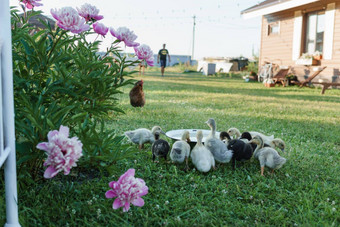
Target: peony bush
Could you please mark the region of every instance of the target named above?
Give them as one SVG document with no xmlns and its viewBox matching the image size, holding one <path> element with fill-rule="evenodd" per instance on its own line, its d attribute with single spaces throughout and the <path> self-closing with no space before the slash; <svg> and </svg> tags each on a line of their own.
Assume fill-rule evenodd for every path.
<svg viewBox="0 0 340 227">
<path fill-rule="evenodd" d="M 89 41 L 89 34 L 97 34 L 105 37 L 110 27 L 99 22 L 103 17 L 95 6 L 85 4 L 76 9 L 69 7 L 65 7 L 58 9 L 51 9 L 51 13 L 56 22 L 56 27 L 52 26 L 50 22 L 40 19 L 41 26 L 31 25 L 31 18 L 39 16 L 43 13 L 35 9 L 42 5 L 41 0 L 20 0 L 25 13 L 21 14 L 16 8 L 12 8 L 12 31 L 13 59 L 16 135 L 18 158 L 18 175 L 23 185 L 36 180 L 55 177 L 59 172 L 64 172 L 65 175 L 69 174 L 72 167 L 78 165 L 77 171 L 85 172 L 89 170 L 102 171 L 110 173 L 116 171 L 115 164 L 119 160 L 127 158 L 132 155 L 129 147 L 122 144 L 123 137 L 115 134 L 115 129 L 108 130 L 105 122 L 125 113 L 118 106 L 117 94 L 121 93 L 120 88 L 135 82 L 129 77 L 132 72 L 125 70 L 129 67 L 137 65 L 140 61 L 149 59 L 150 51 L 148 57 L 137 52 L 136 60 L 127 60 L 123 54 L 120 46 L 136 47 L 140 44 L 136 42 L 137 36 L 127 28 L 110 29 L 111 34 L 117 38 L 103 55 L 98 54 L 102 42 L 98 40 Z M 43 166 L 48 166 L 44 174 Z M 70 134 L 75 137 L 68 138 Z M 53 130 L 59 127 L 59 131 Z"/>
</svg>

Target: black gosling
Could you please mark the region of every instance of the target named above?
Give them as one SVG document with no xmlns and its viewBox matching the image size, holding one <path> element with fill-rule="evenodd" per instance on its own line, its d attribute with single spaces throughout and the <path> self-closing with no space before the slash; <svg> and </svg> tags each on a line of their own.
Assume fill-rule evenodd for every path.
<svg viewBox="0 0 340 227">
<path fill-rule="evenodd" d="M 242 161 L 251 159 L 252 156 L 254 151 L 251 144 L 245 142 L 239 139 L 232 139 L 234 140 L 230 140 L 227 146 L 228 149 L 233 151 L 232 162 L 232 167 L 234 171 L 235 169 L 236 160 L 237 161 Z"/>
<path fill-rule="evenodd" d="M 152 146 L 152 154 L 153 162 L 155 161 L 155 157 L 164 157 L 165 161 L 167 158 L 167 156 L 169 152 L 170 148 L 170 146 L 168 142 L 162 139 L 159 139 L 160 134 L 157 131 L 155 134 L 155 141 Z"/>
</svg>

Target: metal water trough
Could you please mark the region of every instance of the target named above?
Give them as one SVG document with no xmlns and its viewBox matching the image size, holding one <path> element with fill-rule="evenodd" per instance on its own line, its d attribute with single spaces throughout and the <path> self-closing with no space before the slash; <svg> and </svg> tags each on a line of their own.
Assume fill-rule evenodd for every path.
<svg viewBox="0 0 340 227">
<path fill-rule="evenodd" d="M 203 138 L 202 142 L 204 143 L 206 138 L 211 132 L 211 130 L 197 129 L 176 129 L 178 130 L 173 130 L 166 132 L 166 136 L 170 138 L 174 141 L 176 141 L 180 140 L 185 130 L 189 131 L 190 137 L 191 142 L 189 143 L 192 149 L 196 144 L 197 142 L 197 140 L 196 136 L 198 131 L 201 130 L 203 134 Z M 216 131 L 216 135 L 218 135 L 221 133 L 217 132 Z"/>
</svg>

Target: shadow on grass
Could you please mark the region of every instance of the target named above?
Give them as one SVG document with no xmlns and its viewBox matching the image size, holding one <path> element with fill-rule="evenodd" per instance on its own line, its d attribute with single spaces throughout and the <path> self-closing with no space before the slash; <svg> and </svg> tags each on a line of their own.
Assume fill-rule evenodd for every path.
<svg viewBox="0 0 340 227">
<path fill-rule="evenodd" d="M 146 86 L 154 86 L 161 90 L 163 88 L 165 90 L 169 88 L 173 89 L 182 90 L 187 89 L 187 85 L 192 85 L 190 89 L 192 91 L 214 93 L 221 93 L 232 94 L 247 95 L 261 97 L 272 97 L 284 99 L 289 100 L 296 99 L 294 100 L 313 101 L 334 102 L 338 103 L 340 100 L 340 96 L 321 95 L 320 92 L 321 89 L 305 88 L 300 88 L 295 86 L 289 87 L 281 87 L 267 88 L 260 84 L 254 83 L 248 84 L 250 83 L 245 84 L 245 87 L 239 87 L 243 85 L 239 79 L 213 78 L 214 81 L 220 82 L 225 84 L 218 86 L 210 84 L 212 80 L 212 78 L 205 78 L 207 77 L 199 78 L 196 76 L 183 77 L 182 74 L 177 73 L 170 77 L 165 78 L 164 82 L 160 85 L 159 81 L 148 81 Z M 199 79 L 201 83 L 203 79 L 209 82 L 206 86 L 195 84 L 194 81 Z M 170 81 L 166 79 L 181 79 L 178 82 L 174 81 Z M 317 95 L 308 94 L 312 92 L 318 92 Z M 233 86 L 239 86 L 236 88 Z M 297 94 L 291 94 L 292 92 Z M 340 95 L 340 91 L 335 91 L 339 92 Z"/>
</svg>

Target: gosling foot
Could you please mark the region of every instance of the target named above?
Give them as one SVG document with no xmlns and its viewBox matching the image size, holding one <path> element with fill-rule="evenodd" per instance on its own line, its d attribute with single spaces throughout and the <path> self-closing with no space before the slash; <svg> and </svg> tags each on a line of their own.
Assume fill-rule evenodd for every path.
<svg viewBox="0 0 340 227">
<path fill-rule="evenodd" d="M 264 176 L 264 167 L 265 166 L 261 167 L 261 176 Z"/>
</svg>

